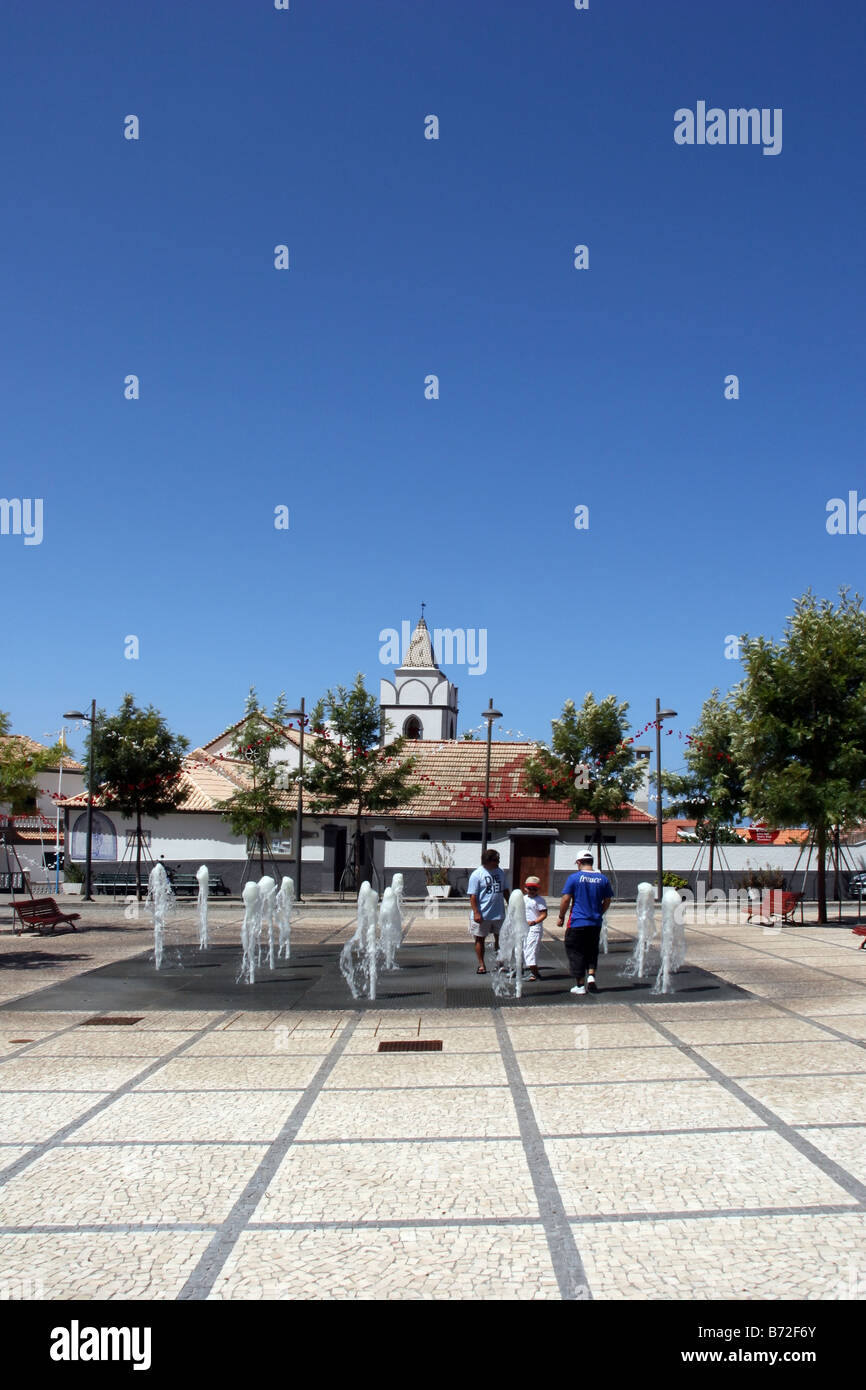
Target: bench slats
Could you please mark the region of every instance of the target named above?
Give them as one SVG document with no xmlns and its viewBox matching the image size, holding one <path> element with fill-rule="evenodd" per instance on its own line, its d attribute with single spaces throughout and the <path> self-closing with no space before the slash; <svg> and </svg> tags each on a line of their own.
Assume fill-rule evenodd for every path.
<svg viewBox="0 0 866 1390">
<path fill-rule="evenodd" d="M 53 898 L 49 897 L 33 901 L 13 902 L 12 907 L 22 925 L 39 928 L 50 926 L 53 930 L 58 922 L 70 923 L 73 931 L 77 930 L 73 923 L 81 918 L 79 913 L 63 913 Z"/>
</svg>

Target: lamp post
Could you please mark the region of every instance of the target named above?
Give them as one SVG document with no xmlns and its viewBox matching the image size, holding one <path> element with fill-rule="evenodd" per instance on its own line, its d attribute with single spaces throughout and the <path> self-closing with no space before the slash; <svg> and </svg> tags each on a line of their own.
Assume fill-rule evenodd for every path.
<svg viewBox="0 0 866 1390">
<path fill-rule="evenodd" d="M 659 701 L 657 697 L 655 722 L 656 728 L 657 798 L 657 859 L 658 897 L 660 902 L 662 896 L 663 852 L 662 825 L 663 821 L 662 812 L 661 750 L 661 724 L 664 719 L 676 717 L 677 712 L 669 709 L 661 710 Z"/>
<path fill-rule="evenodd" d="M 296 825 L 297 850 L 296 855 L 296 901 L 301 902 L 302 886 L 302 846 L 303 824 L 302 782 L 304 749 L 304 736 L 306 720 L 305 711 L 305 697 L 302 697 L 299 710 L 288 711 L 288 718 L 298 718 L 300 735 L 299 748 L 299 768 Z"/>
<path fill-rule="evenodd" d="M 96 719 L 96 699 L 92 700 L 91 712 L 89 716 L 79 711 L 66 712 L 63 717 L 72 720 L 81 720 L 89 723 L 91 727 L 90 735 L 87 826 L 85 883 L 84 901 L 92 901 L 91 891 L 92 879 L 93 800 L 94 793 L 93 780 L 94 754 Z"/>
<path fill-rule="evenodd" d="M 482 822 L 482 847 L 481 854 L 482 860 L 487 849 L 489 822 L 489 804 L 492 725 L 494 721 L 503 717 L 501 712 L 493 708 L 493 703 L 491 698 L 487 709 L 482 712 L 482 717 L 487 723 L 487 735 L 485 793 Z"/>
<path fill-rule="evenodd" d="M 60 802 L 62 791 L 63 753 L 61 753 L 59 764 L 57 790 L 55 837 L 55 897 L 59 897 L 60 847 Z M 60 732 L 60 739 L 61 747 L 65 749 L 65 725 Z"/>
</svg>

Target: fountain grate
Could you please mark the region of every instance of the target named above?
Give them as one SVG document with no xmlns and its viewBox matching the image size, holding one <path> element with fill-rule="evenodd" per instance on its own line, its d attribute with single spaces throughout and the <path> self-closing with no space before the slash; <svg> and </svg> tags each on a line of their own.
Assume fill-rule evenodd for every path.
<svg viewBox="0 0 866 1390">
<path fill-rule="evenodd" d="M 98 1016 L 84 1021 L 80 1026 L 94 1026 L 98 1025 L 111 1026 L 119 1026 L 136 1024 L 142 1020 L 143 1016 L 132 1017 L 130 1016 Z"/>
<path fill-rule="evenodd" d="M 378 1052 L 417 1052 L 442 1051 L 443 1044 L 441 1040 L 402 1040 L 398 1041 L 379 1041 Z"/>
</svg>

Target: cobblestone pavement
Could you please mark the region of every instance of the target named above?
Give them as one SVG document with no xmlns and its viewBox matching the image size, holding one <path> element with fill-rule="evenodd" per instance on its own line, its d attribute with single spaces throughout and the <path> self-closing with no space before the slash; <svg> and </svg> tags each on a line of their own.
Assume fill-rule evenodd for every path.
<svg viewBox="0 0 866 1390">
<path fill-rule="evenodd" d="M 83 909 L 82 931 L 50 937 L 0 935 L 0 1297 L 188 1299 L 316 1298 L 461 1299 L 849 1299 L 866 1297 L 866 955 L 844 928 L 763 929 L 743 923 L 688 926 L 688 960 L 750 992 L 740 1003 L 612 1003 L 593 995 L 535 1008 L 406 1011 L 264 1012 L 149 1012 L 132 1025 L 83 1026 L 87 1014 L 39 1011 L 40 988 L 147 949 L 148 925 L 103 902 Z M 354 926 L 350 906 L 333 905 L 298 918 L 294 941 L 338 943 Z M 464 911 L 410 922 L 409 941 L 465 941 Z M 237 940 L 240 910 L 231 903 L 212 912 L 218 941 Z M 442 1052 L 380 1053 L 383 1040 L 440 1040 Z M 615 936 L 633 932 L 633 913 L 613 913 Z M 4 1011 L 2 1005 L 32 994 L 33 1011 Z M 192 912 L 178 919 L 182 939 L 193 940 Z M 547 939 L 550 962 L 562 947 Z"/>
</svg>

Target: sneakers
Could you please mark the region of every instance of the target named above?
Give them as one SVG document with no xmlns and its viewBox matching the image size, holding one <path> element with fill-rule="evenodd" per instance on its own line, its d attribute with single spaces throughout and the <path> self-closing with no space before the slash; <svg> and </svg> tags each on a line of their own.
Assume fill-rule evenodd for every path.
<svg viewBox="0 0 866 1390">
<path fill-rule="evenodd" d="M 594 973 L 588 971 L 586 986 L 589 992 L 593 993 L 597 993 L 597 986 Z"/>
<path fill-rule="evenodd" d="M 570 989 L 570 993 L 576 995 L 584 995 L 586 992 L 586 987 L 583 985 L 576 985 Z"/>
</svg>

